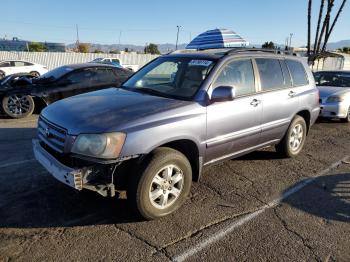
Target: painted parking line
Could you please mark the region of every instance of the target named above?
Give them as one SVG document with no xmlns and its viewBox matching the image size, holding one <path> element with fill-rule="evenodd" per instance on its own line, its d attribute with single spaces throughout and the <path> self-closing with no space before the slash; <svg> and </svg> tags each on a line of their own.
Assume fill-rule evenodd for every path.
<svg viewBox="0 0 350 262">
<path fill-rule="evenodd" d="M 332 164 L 332 165 L 316 174 L 316 175 L 308 178 L 302 181 L 287 191 L 278 198 L 261 207 L 260 209 L 254 212 L 244 216 L 238 220 L 234 221 L 215 233 L 211 235 L 197 244 L 191 247 L 179 254 L 175 256 L 172 260 L 178 262 L 183 261 L 193 256 L 205 248 L 218 241 L 222 239 L 231 233 L 236 229 L 240 227 L 250 221 L 256 218 L 267 210 L 272 208 L 276 206 L 281 203 L 285 199 L 299 191 L 306 186 L 318 178 L 326 174 L 337 167 L 343 163 L 345 163 L 349 160 L 350 156 L 345 156 L 344 158 Z"/>
<path fill-rule="evenodd" d="M 19 165 L 32 162 L 36 161 L 36 159 L 29 159 L 27 160 L 12 162 L 0 165 L 0 168 L 8 167 L 10 166 Z"/>
</svg>

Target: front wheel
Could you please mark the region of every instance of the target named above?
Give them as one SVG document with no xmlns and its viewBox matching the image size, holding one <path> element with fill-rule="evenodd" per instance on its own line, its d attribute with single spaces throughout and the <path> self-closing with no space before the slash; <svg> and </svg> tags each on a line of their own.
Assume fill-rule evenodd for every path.
<svg viewBox="0 0 350 262">
<path fill-rule="evenodd" d="M 2 71 L 0 71 L 0 79 L 4 78 L 5 77 L 5 73 Z"/>
<path fill-rule="evenodd" d="M 191 166 L 187 158 L 181 153 L 173 149 L 164 147 L 154 150 L 149 157 L 145 161 L 138 176 L 133 182 L 130 189 L 130 196 L 128 193 L 128 198 L 132 199 L 140 214 L 146 219 L 150 220 L 165 216 L 177 210 L 185 201 L 189 194 L 192 182 L 192 171 Z"/>
<path fill-rule="evenodd" d="M 345 118 L 343 118 L 340 120 L 344 123 L 350 123 L 350 107 L 348 108 L 347 117 Z"/>
<path fill-rule="evenodd" d="M 291 123 L 284 137 L 279 144 L 276 145 L 276 151 L 283 156 L 289 158 L 297 156 L 301 151 L 304 145 L 306 137 L 307 129 L 306 123 L 304 119 L 300 116 L 296 116 Z"/>
<path fill-rule="evenodd" d="M 33 112 L 35 107 L 34 101 L 32 97 L 27 95 L 13 95 L 9 96 L 5 96 L 2 101 L 2 106 L 3 110 L 6 114 L 12 118 L 22 118 L 30 116 Z"/>
</svg>

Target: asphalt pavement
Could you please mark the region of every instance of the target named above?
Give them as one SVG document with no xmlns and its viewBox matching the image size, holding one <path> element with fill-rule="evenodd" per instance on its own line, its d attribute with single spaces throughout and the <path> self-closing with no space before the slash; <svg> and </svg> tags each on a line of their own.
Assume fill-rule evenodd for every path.
<svg viewBox="0 0 350 262">
<path fill-rule="evenodd" d="M 191 195 L 183 207 L 174 214 L 155 221 L 143 221 L 130 210 L 125 199 L 108 199 L 91 192 L 76 192 L 52 178 L 33 158 L 31 140 L 36 134 L 36 115 L 29 118 L 18 120 L 0 118 L 0 261 L 35 261 L 46 260 L 65 261 L 69 260 L 84 261 L 230 261 L 350 261 L 350 125 L 337 122 L 323 121 L 315 124 L 310 132 L 303 152 L 296 159 L 281 159 L 272 148 L 261 150 L 237 159 L 231 160 L 205 168 L 201 183 L 193 183 Z"/>
</svg>

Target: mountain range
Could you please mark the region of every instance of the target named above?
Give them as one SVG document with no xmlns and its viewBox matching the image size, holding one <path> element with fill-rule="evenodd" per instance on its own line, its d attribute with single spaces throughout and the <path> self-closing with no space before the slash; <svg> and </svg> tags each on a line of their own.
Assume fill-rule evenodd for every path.
<svg viewBox="0 0 350 262">
<path fill-rule="evenodd" d="M 127 48 L 129 51 L 143 52 L 145 46 L 129 44 L 103 44 L 89 43 L 90 45 L 90 51 L 92 52 L 95 50 L 100 50 L 104 52 L 107 52 L 115 50 L 123 50 Z M 327 46 L 328 50 L 335 50 L 343 47 L 350 46 L 350 39 L 348 40 L 343 40 L 335 42 L 330 42 Z M 163 54 L 175 50 L 175 45 L 173 44 L 168 43 L 164 44 L 157 44 L 158 46 L 159 51 Z M 186 43 L 183 43 L 178 45 L 178 49 L 185 49 L 187 45 Z M 67 48 L 74 48 L 76 44 L 69 44 L 68 43 Z M 261 47 L 261 44 L 251 44 L 251 46 L 258 47 L 256 48 Z M 277 46 L 282 47 L 284 47 L 284 45 L 277 44 Z"/>
</svg>

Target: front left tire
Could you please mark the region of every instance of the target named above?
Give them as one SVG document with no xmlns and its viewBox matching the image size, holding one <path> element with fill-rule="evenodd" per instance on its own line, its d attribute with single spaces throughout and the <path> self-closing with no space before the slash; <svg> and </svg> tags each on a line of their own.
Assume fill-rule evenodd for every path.
<svg viewBox="0 0 350 262">
<path fill-rule="evenodd" d="M 28 116 L 32 115 L 33 111 L 34 111 L 35 107 L 34 101 L 32 97 L 27 95 L 10 95 L 12 96 L 7 96 L 3 97 L 2 102 L 2 108 L 6 115 L 7 115 L 12 118 L 16 118 L 16 119 L 28 117 Z"/>
<path fill-rule="evenodd" d="M 188 160 L 183 154 L 176 150 L 164 147 L 161 147 L 154 150 L 143 162 L 140 166 L 139 172 L 134 175 L 128 195 L 128 199 L 132 201 L 133 206 L 137 208 L 138 212 L 147 220 L 151 220 L 159 218 L 175 212 L 186 200 L 190 192 L 192 181 L 192 169 Z"/>
</svg>

